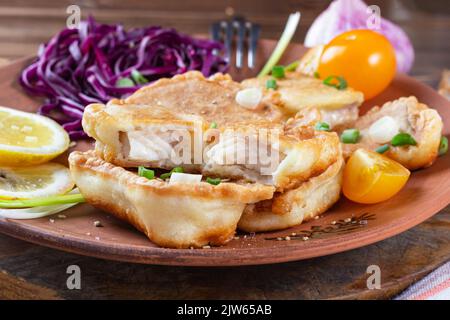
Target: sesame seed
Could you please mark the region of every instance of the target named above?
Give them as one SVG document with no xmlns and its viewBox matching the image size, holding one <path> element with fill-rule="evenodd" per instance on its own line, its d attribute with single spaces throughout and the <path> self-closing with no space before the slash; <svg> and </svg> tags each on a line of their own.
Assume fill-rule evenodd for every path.
<svg viewBox="0 0 450 320">
<path fill-rule="evenodd" d="M 279 241 L 282 241 L 284 239 L 280 237 L 277 237 L 278 242 Z"/>
<path fill-rule="evenodd" d="M 315 216 L 314 219 L 317 220 L 321 217 L 318 216 Z"/>
<path fill-rule="evenodd" d="M 347 223 L 350 222 L 351 222 L 351 218 L 347 218 L 343 221 Z"/>
<path fill-rule="evenodd" d="M 292 239 L 288 236 L 286 236 L 285 239 L 286 241 L 290 241 Z"/>
<path fill-rule="evenodd" d="M 212 247 L 208 245 L 206 245 L 201 248 L 205 249 L 209 249 Z"/>
<path fill-rule="evenodd" d="M 91 236 L 91 233 L 89 232 L 86 233 L 87 236 Z"/>
<path fill-rule="evenodd" d="M 335 221 L 332 221 L 331 224 L 334 225 L 338 222 Z"/>
<path fill-rule="evenodd" d="M 290 234 L 292 235 L 290 236 L 294 236 L 298 235 L 294 232 Z"/>
<path fill-rule="evenodd" d="M 233 239 L 237 240 L 241 238 L 239 236 L 235 236 Z"/>
<path fill-rule="evenodd" d="M 67 216 L 62 214 L 59 214 L 57 217 L 61 219 L 63 219 L 67 218 Z"/>
<path fill-rule="evenodd" d="M 100 240 L 100 237 L 95 237 L 95 240 Z"/>
<path fill-rule="evenodd" d="M 303 241 L 307 241 L 309 238 L 310 237 L 306 237 L 306 236 L 302 238 Z"/>
<path fill-rule="evenodd" d="M 49 219 L 50 224 L 51 223 L 54 223 L 56 221 L 53 219 Z"/>
</svg>

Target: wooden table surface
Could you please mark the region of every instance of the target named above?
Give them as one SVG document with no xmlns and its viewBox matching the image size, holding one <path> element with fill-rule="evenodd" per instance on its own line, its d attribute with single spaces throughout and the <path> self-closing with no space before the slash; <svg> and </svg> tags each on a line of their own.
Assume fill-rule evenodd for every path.
<svg viewBox="0 0 450 320">
<path fill-rule="evenodd" d="M 450 206 L 440 213 L 418 226 L 402 234 L 370 246 L 331 256 L 276 265 L 208 269 L 204 268 L 149 266 L 107 261 L 70 254 L 38 246 L 0 235 L 0 299 L 123 298 L 152 299 L 178 298 L 195 299 L 207 298 L 240 299 L 344 299 L 391 298 L 450 258 Z M 306 0 L 273 1 L 267 0 L 227 1 L 217 0 L 213 1 L 193 0 L 187 1 L 89 0 L 79 2 L 83 17 L 93 14 L 100 22 L 122 22 L 128 27 L 155 24 L 175 27 L 187 33 L 205 33 L 210 23 L 232 14 L 243 14 L 249 19 L 261 24 L 264 38 L 278 38 L 288 13 L 297 10 L 302 12 L 301 26 L 295 40 L 301 42 L 309 25 L 317 14 L 325 8 L 329 2 L 324 0 Z M 379 5 L 383 16 L 388 17 L 402 26 L 412 39 L 416 52 L 416 62 L 411 74 L 432 86 L 437 86 L 442 68 L 450 68 L 450 8 L 447 1 L 375 0 L 369 3 Z M 35 53 L 38 45 L 65 25 L 66 7 L 77 2 L 68 0 L 59 1 L 51 0 L 15 2 L 0 0 L 0 63 Z M 368 290 L 366 286 L 368 265 L 377 265 L 381 267 L 382 285 L 381 290 Z M 75 264 L 81 268 L 82 290 L 68 290 L 66 284 L 68 266 Z"/>
</svg>

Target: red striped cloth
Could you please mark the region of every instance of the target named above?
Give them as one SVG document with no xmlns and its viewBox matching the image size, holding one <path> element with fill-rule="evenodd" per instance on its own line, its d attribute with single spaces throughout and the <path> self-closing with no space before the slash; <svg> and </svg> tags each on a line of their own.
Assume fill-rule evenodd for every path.
<svg viewBox="0 0 450 320">
<path fill-rule="evenodd" d="M 394 299 L 399 300 L 450 300 L 450 261 L 445 264 L 427 276 L 423 279 L 411 286 Z"/>
</svg>

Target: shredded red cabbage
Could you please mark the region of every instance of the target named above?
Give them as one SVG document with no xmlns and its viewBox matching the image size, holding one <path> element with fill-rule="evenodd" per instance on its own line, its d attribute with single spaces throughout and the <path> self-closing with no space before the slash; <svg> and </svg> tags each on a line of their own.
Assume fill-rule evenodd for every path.
<svg viewBox="0 0 450 320">
<path fill-rule="evenodd" d="M 217 72 L 226 72 L 228 64 L 220 53 L 223 49 L 221 44 L 210 40 L 198 39 L 179 33 L 173 29 L 157 27 L 136 28 L 125 31 L 122 25 L 109 25 L 96 23 L 91 16 L 87 21 L 81 21 L 78 29 L 64 29 L 56 35 L 46 44 L 41 45 L 36 60 L 21 73 L 20 83 L 29 93 L 47 97 L 44 103 L 39 110 L 40 114 L 50 117 L 61 123 L 72 139 L 79 139 L 86 136 L 82 129 L 81 123 L 84 107 L 88 104 L 96 102 L 104 103 L 113 98 L 123 98 L 132 93 L 142 86 L 163 77 L 170 77 L 191 70 L 197 70 L 208 76 Z"/>
</svg>

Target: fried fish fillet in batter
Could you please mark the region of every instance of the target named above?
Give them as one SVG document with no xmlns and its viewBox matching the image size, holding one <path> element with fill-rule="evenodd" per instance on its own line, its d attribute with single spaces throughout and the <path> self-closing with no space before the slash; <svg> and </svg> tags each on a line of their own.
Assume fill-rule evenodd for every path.
<svg viewBox="0 0 450 320">
<path fill-rule="evenodd" d="M 385 116 L 391 117 L 397 123 L 400 132 L 408 133 L 416 139 L 417 145 L 399 146 L 395 147 L 391 146 L 384 154 L 400 163 L 410 170 L 414 170 L 432 165 L 438 155 L 439 146 L 442 133 L 443 123 L 441 118 L 436 110 L 430 108 L 426 105 L 419 102 L 416 97 L 405 97 L 386 103 L 381 107 L 375 107 L 357 120 L 353 128 L 359 129 L 361 137 L 358 143 L 354 144 L 343 144 L 344 156 L 349 157 L 353 152 L 359 148 L 365 148 L 371 150 L 383 145 L 374 141 L 369 133 L 369 129 L 373 123 Z"/>
<path fill-rule="evenodd" d="M 97 157 L 93 151 L 83 153 L 74 151 L 68 158 L 73 179 L 88 203 L 112 213 L 113 215 L 130 223 L 145 234 L 155 244 L 166 247 L 178 248 L 201 247 L 205 245 L 223 245 L 233 237 L 237 224 L 246 204 L 253 203 L 272 198 L 274 191 L 273 187 L 257 184 L 223 182 L 216 186 L 203 182 L 196 183 L 176 182 L 167 182 L 157 179 L 150 180 L 139 176 L 135 173 L 113 165 Z"/>
<path fill-rule="evenodd" d="M 313 176 L 320 174 L 336 161 L 339 147 L 339 138 L 335 133 L 319 132 L 309 128 L 290 126 L 260 119 L 246 122 L 226 122 L 217 128 L 211 129 L 211 124 L 201 114 L 176 112 L 162 106 L 135 104 L 119 100 L 112 100 L 107 105 L 93 104 L 86 108 L 83 118 L 83 127 L 86 133 L 96 140 L 96 152 L 103 159 L 116 165 L 127 167 L 144 166 L 154 168 L 171 169 L 179 165 L 187 172 L 197 173 L 224 178 L 241 179 L 275 186 L 280 191 L 292 188 Z"/>
<path fill-rule="evenodd" d="M 262 121 L 279 122 L 284 119 L 284 115 L 274 103 L 270 96 L 264 96 L 258 106 L 253 109 L 247 109 L 238 104 L 235 98 L 237 93 L 244 88 L 241 84 L 232 80 L 230 76 L 218 73 L 206 79 L 199 71 L 192 71 L 166 79 L 161 79 L 138 90 L 125 100 L 125 104 L 156 106 L 164 107 L 175 113 L 181 113 L 188 115 L 201 116 L 205 122 L 215 122 L 219 127 L 228 124 L 239 122 L 247 122 Z"/>
<path fill-rule="evenodd" d="M 328 132 L 315 131 L 312 127 L 300 128 L 287 128 L 283 125 L 267 127 L 256 124 L 248 125 L 242 126 L 232 126 L 232 135 L 227 135 L 227 129 L 207 149 L 205 160 L 202 170 L 202 174 L 223 177 L 227 177 L 261 183 L 275 186 L 279 193 L 296 187 L 311 177 L 321 174 L 332 164 L 338 160 L 340 144 L 337 134 Z M 262 129 L 275 129 L 278 134 L 268 136 L 267 139 L 263 139 Z M 255 162 L 248 161 L 250 157 L 259 155 Z M 246 155 L 242 162 L 238 159 L 241 155 Z M 231 162 L 223 161 L 224 158 L 231 158 Z M 261 157 L 267 151 L 268 156 Z"/>
<path fill-rule="evenodd" d="M 341 90 L 325 85 L 323 81 L 297 72 L 286 72 L 284 79 L 276 79 L 277 85 L 277 90 L 266 89 L 266 83 L 270 76 L 248 79 L 243 81 L 242 85 L 246 87 L 257 87 L 262 88 L 275 104 L 279 106 L 287 116 L 292 116 L 303 109 L 312 107 L 321 110 L 323 116 L 332 128 L 343 126 L 356 120 L 358 116 L 359 107 L 364 100 L 363 94 L 350 88 Z"/>
<path fill-rule="evenodd" d="M 288 228 L 303 223 L 328 210 L 333 204 L 337 202 L 340 196 L 342 181 L 342 174 L 344 165 L 344 161 L 340 153 L 340 158 L 324 172 L 317 176 L 313 177 L 296 188 L 287 191 L 283 193 L 275 193 L 273 199 L 262 201 L 255 204 L 251 204 L 247 205 L 241 218 L 238 224 L 238 229 L 248 232 L 260 232 L 278 230 Z"/>
</svg>

